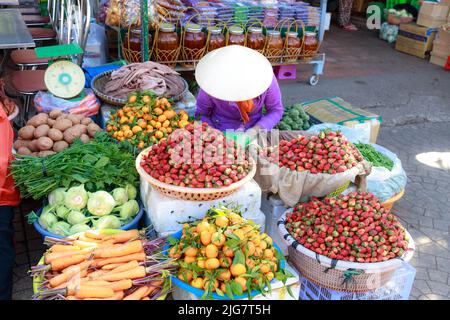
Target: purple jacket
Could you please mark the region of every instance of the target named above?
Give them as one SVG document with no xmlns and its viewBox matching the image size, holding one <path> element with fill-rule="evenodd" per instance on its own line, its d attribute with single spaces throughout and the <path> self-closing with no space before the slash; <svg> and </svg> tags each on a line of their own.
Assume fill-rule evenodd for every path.
<svg viewBox="0 0 450 320">
<path fill-rule="evenodd" d="M 206 122 L 213 127 L 222 131 L 229 129 L 240 130 L 246 130 L 258 124 L 263 129 L 270 130 L 278 124 L 282 117 L 284 110 L 281 99 L 281 93 L 275 75 L 270 86 L 262 95 L 254 99 L 254 110 L 248 114 L 250 119 L 248 123 L 244 125 L 239 108 L 235 102 L 229 102 L 211 97 L 207 93 L 200 89 L 197 98 L 197 108 L 194 116 L 200 116 L 201 121 Z M 264 104 L 267 112 L 264 115 L 262 112 Z"/>
</svg>

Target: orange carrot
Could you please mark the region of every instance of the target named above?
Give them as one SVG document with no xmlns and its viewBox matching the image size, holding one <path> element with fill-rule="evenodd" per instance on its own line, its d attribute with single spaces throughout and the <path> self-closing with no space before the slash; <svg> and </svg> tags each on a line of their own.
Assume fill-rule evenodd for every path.
<svg viewBox="0 0 450 320">
<path fill-rule="evenodd" d="M 101 269 L 106 270 L 112 270 L 120 266 L 122 266 L 126 264 L 127 263 L 117 263 L 113 264 L 108 264 L 101 267 Z"/>
<path fill-rule="evenodd" d="M 114 291 L 111 289 L 107 287 L 97 286 L 92 286 L 80 285 L 73 289 L 69 289 L 68 287 L 68 293 L 74 295 L 78 298 L 106 298 L 111 297 L 114 295 Z"/>
<path fill-rule="evenodd" d="M 72 277 L 77 274 L 79 274 L 82 270 L 86 270 L 90 264 L 86 261 L 84 261 L 79 264 L 73 265 L 63 270 L 61 274 L 57 275 L 49 280 L 49 283 L 51 287 L 56 287 L 67 281 Z"/>
<path fill-rule="evenodd" d="M 60 245 L 56 244 L 49 248 L 49 251 L 53 253 L 59 252 L 63 252 L 70 251 L 80 250 L 80 247 L 73 245 Z"/>
<path fill-rule="evenodd" d="M 143 245 L 141 240 L 135 240 L 113 248 L 106 250 L 107 249 L 101 250 L 95 250 L 94 252 L 94 256 L 96 257 L 103 258 L 107 258 L 118 257 L 132 254 L 134 253 L 143 252 Z"/>
<path fill-rule="evenodd" d="M 68 287 L 71 284 L 77 284 L 81 279 L 87 275 L 87 270 L 83 270 L 78 273 L 74 274 L 70 277 L 68 278 L 66 282 L 61 283 L 57 286 L 53 287 L 55 289 L 59 289 Z"/>
<path fill-rule="evenodd" d="M 151 299 L 147 296 L 141 299 L 142 300 L 149 300 Z"/>
<path fill-rule="evenodd" d="M 127 296 L 124 297 L 123 300 L 139 300 L 144 297 L 147 291 L 148 291 L 148 287 L 146 286 L 142 286 L 140 287 L 132 293 Z"/>
<path fill-rule="evenodd" d="M 123 232 L 122 232 L 108 236 L 103 239 L 108 240 L 114 240 L 115 243 L 123 243 L 128 241 L 133 240 L 139 237 L 139 232 L 137 229 L 133 229 Z"/>
<path fill-rule="evenodd" d="M 128 279 L 123 279 L 125 280 L 122 280 L 114 282 L 110 282 L 107 286 L 115 291 L 121 291 L 129 289 L 133 286 L 133 284 L 132 280 Z"/>
<path fill-rule="evenodd" d="M 85 298 L 82 300 L 122 300 L 124 296 L 124 292 L 122 291 L 118 291 L 113 294 L 113 296 L 105 298 Z"/>
<path fill-rule="evenodd" d="M 105 236 L 99 233 L 98 231 L 89 230 L 84 233 L 84 235 L 88 238 L 96 240 L 102 240 Z"/>
<path fill-rule="evenodd" d="M 87 278 L 83 278 L 81 282 L 83 285 L 92 286 L 109 286 L 111 283 L 107 281 L 101 280 L 90 280 Z"/>
<path fill-rule="evenodd" d="M 81 270 L 85 270 L 85 269 L 89 268 L 92 263 L 92 260 L 87 260 L 78 264 L 72 265 L 66 268 L 61 271 L 62 273 L 73 272 L 73 270 L 77 271 Z"/>
<path fill-rule="evenodd" d="M 137 260 L 133 260 L 129 262 L 117 267 L 109 272 L 113 273 L 123 272 L 129 270 L 130 270 L 139 266 L 139 262 Z"/>
<path fill-rule="evenodd" d="M 87 255 L 73 255 L 73 256 L 56 259 L 51 262 L 51 269 L 54 271 L 59 271 L 68 267 L 72 265 L 80 263 L 86 260 Z"/>
<path fill-rule="evenodd" d="M 45 259 L 45 264 L 50 264 L 53 260 L 74 255 L 87 253 L 86 251 L 74 250 L 72 251 L 54 252 L 47 253 L 44 255 Z"/>
<path fill-rule="evenodd" d="M 131 279 L 131 280 L 145 277 L 146 273 L 146 271 L 145 267 L 141 266 L 136 268 L 122 272 L 116 273 L 108 273 L 103 275 L 99 277 L 100 280 L 113 281 L 117 281 L 127 279 Z"/>
<path fill-rule="evenodd" d="M 97 270 L 95 271 L 94 271 L 88 274 L 88 278 L 91 279 L 97 278 L 104 275 L 108 273 L 106 270 Z"/>
<path fill-rule="evenodd" d="M 108 264 L 122 263 L 131 261 L 135 260 L 140 262 L 145 261 L 146 257 L 145 253 L 143 252 L 138 252 L 140 253 L 135 253 L 118 257 L 112 258 L 104 259 L 98 262 L 96 266 L 101 267 Z"/>
<path fill-rule="evenodd" d="M 66 298 L 66 300 L 81 300 L 76 297 L 72 295 L 68 295 Z"/>
</svg>

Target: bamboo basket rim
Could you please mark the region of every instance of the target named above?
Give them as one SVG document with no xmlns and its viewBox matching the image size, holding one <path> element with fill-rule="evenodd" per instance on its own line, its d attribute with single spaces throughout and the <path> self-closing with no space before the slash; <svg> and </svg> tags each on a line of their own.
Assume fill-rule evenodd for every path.
<svg viewBox="0 0 450 320">
<path fill-rule="evenodd" d="M 151 146 L 142 151 L 137 157 L 135 163 L 136 168 L 141 178 L 142 178 L 151 185 L 157 186 L 159 188 L 187 194 L 200 194 L 204 195 L 231 192 L 238 189 L 245 184 L 251 181 L 256 173 L 256 163 L 250 156 L 249 160 L 252 165 L 252 169 L 243 179 L 231 184 L 231 185 L 225 187 L 213 188 L 195 188 L 176 186 L 164 183 L 156 179 L 151 176 L 142 168 L 140 164 L 143 156 L 148 154 L 148 153 L 151 148 Z"/>
<path fill-rule="evenodd" d="M 384 272 L 398 268 L 402 262 L 402 261 L 409 262 L 414 255 L 415 245 L 413 238 L 405 228 L 404 229 L 408 242 L 408 247 L 400 258 L 394 258 L 386 261 L 369 263 L 350 262 L 350 261 L 339 260 L 334 267 L 335 270 L 344 271 L 350 269 L 355 269 L 364 270 L 365 273 L 371 273 Z M 328 267 L 332 267 L 332 259 L 322 255 L 318 254 L 298 243 L 297 247 L 293 248 L 300 253 L 316 260 L 321 266 Z M 286 214 L 293 211 L 293 208 L 286 210 L 278 221 L 278 231 L 289 247 L 295 240 L 287 230 L 284 223 L 286 218 Z"/>
</svg>

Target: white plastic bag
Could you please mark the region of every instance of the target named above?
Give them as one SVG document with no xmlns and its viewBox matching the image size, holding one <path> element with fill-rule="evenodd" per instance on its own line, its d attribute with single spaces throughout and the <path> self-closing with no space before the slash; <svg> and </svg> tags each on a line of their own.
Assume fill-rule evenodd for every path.
<svg viewBox="0 0 450 320">
<path fill-rule="evenodd" d="M 393 153 L 387 149 L 374 143 L 372 146 L 379 152 L 390 158 L 394 163 L 392 170 L 382 167 L 378 167 L 372 166 L 372 170 L 370 174 L 367 178 L 367 190 L 379 198 L 383 202 L 387 200 L 400 192 L 405 188 L 407 180 L 406 174 L 402 167 L 401 160 Z"/>
<path fill-rule="evenodd" d="M 104 27 L 91 21 L 89 33 L 84 51 L 83 62 L 83 67 L 93 67 L 102 65 L 106 63 L 106 36 Z"/>
</svg>

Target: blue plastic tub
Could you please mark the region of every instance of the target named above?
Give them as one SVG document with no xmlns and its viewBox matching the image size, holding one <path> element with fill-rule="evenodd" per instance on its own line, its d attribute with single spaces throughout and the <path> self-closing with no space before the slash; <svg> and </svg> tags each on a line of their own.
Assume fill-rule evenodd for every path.
<svg viewBox="0 0 450 320">
<path fill-rule="evenodd" d="M 121 230 L 125 230 L 138 229 L 139 227 L 139 223 L 144 213 L 144 207 L 140 201 L 138 201 L 139 205 L 139 211 L 132 221 L 125 225 L 120 228 Z M 60 239 L 65 237 L 55 234 L 54 234 L 46 230 L 41 226 L 37 220 L 33 224 L 38 233 L 39 233 L 44 237 L 48 237 L 58 238 Z M 39 217 L 42 211 L 42 208 L 37 211 L 37 214 Z"/>
<path fill-rule="evenodd" d="M 172 284 L 199 297 L 202 297 L 205 291 L 194 287 L 179 279 L 175 276 L 171 275 L 172 280 Z M 215 300 L 230 300 L 227 295 L 221 296 L 214 292 L 211 297 Z M 171 235 L 172 238 L 180 239 L 182 235 L 182 230 L 181 230 Z M 234 300 L 248 298 L 248 293 L 238 296 L 234 295 Z M 260 294 L 260 292 L 254 289 L 250 294 L 251 297 L 253 297 Z M 285 268 L 286 262 L 283 258 L 279 263 L 280 268 Z M 283 252 L 281 250 L 275 242 L 273 242 L 275 248 L 279 253 Z M 167 244 L 164 248 L 165 251 L 168 252 L 170 248 L 170 244 Z M 277 280 L 275 278 L 270 282 L 272 283 Z"/>
</svg>

